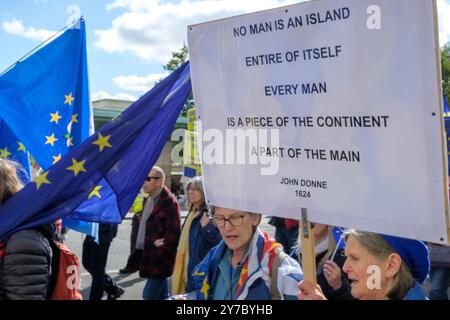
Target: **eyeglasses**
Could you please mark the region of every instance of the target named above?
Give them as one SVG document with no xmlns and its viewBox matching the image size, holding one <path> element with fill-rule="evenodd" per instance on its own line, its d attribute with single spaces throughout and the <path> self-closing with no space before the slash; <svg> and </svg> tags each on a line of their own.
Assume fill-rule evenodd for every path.
<svg viewBox="0 0 450 320">
<path fill-rule="evenodd" d="M 230 225 L 235 227 L 243 224 L 243 222 L 245 215 L 234 215 L 227 219 L 226 218 L 218 217 L 213 217 L 212 220 L 215 226 L 219 228 L 223 228 L 224 227 L 226 222 L 228 221 L 230 224 Z"/>
<path fill-rule="evenodd" d="M 154 180 L 161 179 L 160 177 L 152 177 L 148 176 L 144 179 L 148 182 L 152 180 L 150 179 L 156 179 Z"/>
</svg>

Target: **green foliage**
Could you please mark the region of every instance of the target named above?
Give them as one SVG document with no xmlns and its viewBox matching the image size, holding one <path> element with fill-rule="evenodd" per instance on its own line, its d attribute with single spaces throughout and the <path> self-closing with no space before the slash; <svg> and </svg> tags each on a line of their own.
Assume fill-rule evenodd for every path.
<svg viewBox="0 0 450 320">
<path fill-rule="evenodd" d="M 174 71 L 186 61 L 187 61 L 188 57 L 188 48 L 184 43 L 182 47 L 178 52 L 172 52 L 172 57 L 169 61 L 165 66 L 163 66 L 164 69 L 170 71 Z"/>
<path fill-rule="evenodd" d="M 182 47 L 178 52 L 172 52 L 172 57 L 167 64 L 162 67 L 166 70 L 171 71 L 177 70 L 176 69 L 188 60 L 188 48 L 184 43 Z M 188 98 L 184 107 L 183 107 L 181 115 L 184 117 L 187 117 L 187 111 L 190 109 L 195 107 L 193 99 L 192 91 Z"/>
</svg>

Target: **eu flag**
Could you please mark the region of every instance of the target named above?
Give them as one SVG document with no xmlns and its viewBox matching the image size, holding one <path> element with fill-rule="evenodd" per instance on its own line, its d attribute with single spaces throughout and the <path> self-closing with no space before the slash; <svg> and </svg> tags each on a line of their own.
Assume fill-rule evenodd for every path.
<svg viewBox="0 0 450 320">
<path fill-rule="evenodd" d="M 85 33 L 85 20 L 81 19 L 55 39 L 23 60 L 18 62 L 0 76 L 0 116 L 6 123 L 17 138 L 15 140 L 22 143 L 42 168 L 46 170 L 53 164 L 57 162 L 74 146 L 80 143 L 89 136 L 89 130 L 90 116 Z"/>
<path fill-rule="evenodd" d="M 85 28 L 84 20 L 80 19 L 51 42 L 37 51 L 17 63 L 0 76 L 0 99 L 2 106 L 0 113 L 7 121 L 0 125 L 0 146 L 5 156 L 20 163 L 27 171 L 29 177 L 29 159 L 25 151 L 26 147 L 42 168 L 46 169 L 58 161 L 72 148 L 78 145 L 89 136 L 90 104 L 88 85 Z M 63 222 L 63 226 L 85 233 L 97 238 L 99 225 L 82 221 L 68 219 Z M 22 180 L 28 183 L 29 179 L 25 174 L 21 174 Z"/>
<path fill-rule="evenodd" d="M 65 217 L 69 217 L 87 221 L 110 223 L 117 223 L 121 222 L 137 195 L 148 173 L 156 161 L 170 135 L 180 112 L 191 91 L 189 64 L 185 63 L 128 108 L 119 116 L 103 127 L 91 137 L 30 183 L 0 207 L 0 240 L 16 231 L 41 225 Z"/>
</svg>

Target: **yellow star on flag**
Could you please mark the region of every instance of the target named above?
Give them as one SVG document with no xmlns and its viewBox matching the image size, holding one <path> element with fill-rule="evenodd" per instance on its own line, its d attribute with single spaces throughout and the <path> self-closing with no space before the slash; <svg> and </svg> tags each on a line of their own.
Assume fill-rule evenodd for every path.
<svg viewBox="0 0 450 320">
<path fill-rule="evenodd" d="M 54 144 L 58 139 L 54 137 L 54 134 L 50 135 L 52 136 L 45 136 L 47 140 L 46 140 L 45 144 L 52 144 L 50 145 L 54 146 Z"/>
<path fill-rule="evenodd" d="M 19 142 L 17 142 L 19 146 L 17 150 L 18 151 L 23 151 L 25 154 L 26 150 L 26 149 L 23 143 Z"/>
<path fill-rule="evenodd" d="M 56 156 L 52 156 L 54 160 L 52 164 L 55 164 L 60 161 L 62 157 L 61 153 Z"/>
<path fill-rule="evenodd" d="M 102 136 L 100 132 L 98 135 L 98 139 L 91 144 L 94 144 L 99 146 L 100 153 L 101 152 L 102 152 L 105 147 L 112 147 L 108 141 L 111 136 L 112 135 L 109 135 L 105 137 Z"/>
<path fill-rule="evenodd" d="M 47 176 L 49 172 L 48 170 L 47 172 L 45 172 L 41 175 L 34 178 L 33 181 L 34 183 L 35 181 L 37 189 L 38 191 L 42 184 L 51 184 L 51 183 L 47 178 Z"/>
<path fill-rule="evenodd" d="M 6 146 L 5 149 L 0 149 L 0 157 L 4 159 L 7 159 L 12 153 L 9 152 Z"/>
<path fill-rule="evenodd" d="M 73 114 L 71 118 L 71 122 L 70 120 L 71 123 L 75 122 L 78 123 L 78 122 L 77 118 L 78 114 Z"/>
<path fill-rule="evenodd" d="M 78 163 L 76 159 L 72 158 L 72 166 L 66 168 L 66 169 L 74 172 L 75 178 L 79 173 L 80 172 L 85 172 L 87 171 L 83 166 L 86 160 L 84 160 L 79 162 Z"/>
<path fill-rule="evenodd" d="M 90 199 L 94 196 L 98 196 L 96 197 L 101 198 L 101 196 L 99 192 L 99 190 L 103 187 L 100 185 L 95 187 L 94 188 L 89 195 L 88 199 Z"/>
<path fill-rule="evenodd" d="M 57 125 L 60 118 L 61 120 L 62 116 L 60 116 L 58 111 L 55 112 L 57 113 L 52 114 L 54 113 L 50 113 L 51 118 L 50 123 L 53 122 L 55 122 Z"/>
<path fill-rule="evenodd" d="M 209 288 L 210 287 L 207 281 L 207 277 L 205 277 L 203 282 L 202 287 L 200 291 L 203 293 L 204 297 L 204 299 L 207 299 Z"/>
<path fill-rule="evenodd" d="M 65 96 L 65 100 L 64 104 L 69 104 L 70 107 L 72 105 L 72 101 L 76 98 L 73 98 L 72 94 L 70 91 L 69 95 L 63 95 Z"/>
</svg>

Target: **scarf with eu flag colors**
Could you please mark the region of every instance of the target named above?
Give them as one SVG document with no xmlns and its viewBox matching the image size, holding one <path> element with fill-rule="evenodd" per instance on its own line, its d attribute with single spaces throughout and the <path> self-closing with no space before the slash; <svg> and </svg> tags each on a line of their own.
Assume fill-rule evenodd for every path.
<svg viewBox="0 0 450 320">
<path fill-rule="evenodd" d="M 301 269 L 298 263 L 287 255 L 279 264 L 278 272 L 273 272 L 272 268 L 275 260 L 282 252 L 282 246 L 269 237 L 269 235 L 258 227 L 255 232 L 250 245 L 250 250 L 244 263 L 240 276 L 236 294 L 237 300 L 270 300 L 272 295 L 271 290 L 274 286 L 272 282 L 276 280 L 276 287 L 283 298 L 295 296 L 298 290 L 296 285 L 303 277 Z M 211 298 L 213 288 L 210 287 L 215 284 L 218 276 L 219 270 L 218 266 L 228 248 L 223 240 L 217 246 L 210 250 L 208 254 L 205 258 L 195 269 L 193 273 L 193 278 L 195 290 L 195 298 L 198 300 L 206 300 Z M 277 274 L 276 279 L 272 279 L 273 274 Z"/>
<path fill-rule="evenodd" d="M 129 107 L 120 115 L 107 124 L 26 186 L 0 206 L 0 241 L 14 232 L 35 227 L 67 217 L 85 221 L 108 223 L 120 223 L 128 211 L 142 186 L 146 176 L 158 158 L 173 129 L 174 125 L 191 90 L 189 63 L 185 63 Z"/>
</svg>

